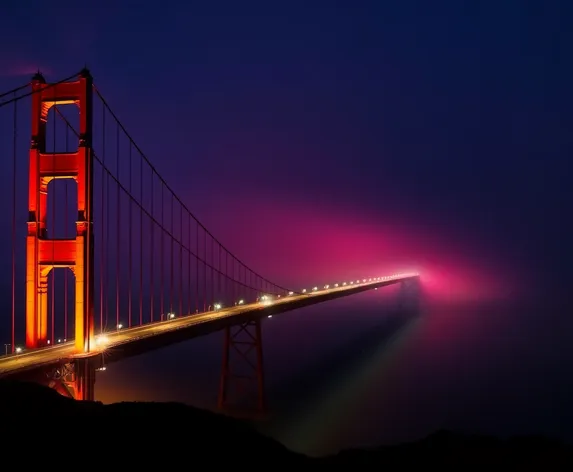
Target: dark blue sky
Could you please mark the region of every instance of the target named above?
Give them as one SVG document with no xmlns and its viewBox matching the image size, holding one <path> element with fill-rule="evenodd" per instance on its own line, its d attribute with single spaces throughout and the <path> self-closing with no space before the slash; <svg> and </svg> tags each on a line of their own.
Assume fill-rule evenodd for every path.
<svg viewBox="0 0 573 472">
<path fill-rule="evenodd" d="M 362 234 L 381 235 L 415 234 L 419 241 L 387 247 L 408 260 L 408 248 L 415 248 L 416 258 L 427 247 L 430 259 L 442 258 L 447 248 L 484 263 L 489 271 L 542 280 L 547 291 L 570 285 L 573 196 L 570 186 L 573 114 L 572 35 L 565 30 L 571 23 L 573 6 L 566 2 L 517 1 L 275 2 L 114 2 L 89 6 L 52 2 L 18 2 L 4 1 L 0 39 L 0 90 L 22 83 L 39 67 L 53 81 L 89 65 L 99 88 L 146 153 L 185 201 L 230 247 L 278 280 L 286 267 L 272 258 L 277 246 L 255 246 L 247 230 L 237 230 L 238 212 L 245 222 L 264 213 L 270 221 L 264 240 L 280 240 L 279 233 L 292 232 L 298 210 L 304 213 L 295 229 L 300 235 L 309 232 L 308 251 L 337 236 L 332 233 L 347 221 L 360 221 Z M 351 253 L 351 246 L 339 246 L 333 255 L 333 241 L 325 246 L 324 259 Z M 313 232 L 307 225 L 316 218 L 330 233 Z M 298 265 L 304 274 L 321 271 Z M 281 214 L 290 207 L 281 228 Z M 439 239 L 441 250 L 429 247 Z"/>
</svg>

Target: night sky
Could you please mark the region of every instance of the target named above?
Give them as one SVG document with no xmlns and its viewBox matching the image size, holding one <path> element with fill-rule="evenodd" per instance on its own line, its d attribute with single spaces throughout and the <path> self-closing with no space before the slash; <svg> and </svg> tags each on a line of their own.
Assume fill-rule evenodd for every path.
<svg viewBox="0 0 573 472">
<path fill-rule="evenodd" d="M 470 292 L 477 285 L 500 294 L 514 293 L 535 282 L 538 293 L 569 287 L 573 254 L 569 249 L 573 200 L 568 185 L 573 70 L 567 51 L 572 36 L 564 28 L 572 8 L 565 3 L 504 1 L 500 2 L 319 2 L 162 2 L 159 9 L 154 4 L 118 2 L 92 7 L 30 1 L 5 3 L 0 34 L 0 89 L 24 82 L 38 68 L 54 81 L 88 65 L 99 87 L 141 147 L 192 210 L 230 247 L 256 268 L 283 283 L 298 284 L 326 276 L 345 277 L 345 271 L 383 273 L 388 266 L 418 269 L 452 293 Z"/>
<path fill-rule="evenodd" d="M 468 300 L 533 298 L 563 302 L 573 280 L 571 163 L 573 114 L 573 65 L 571 61 L 573 2 L 500 0 L 475 2 L 406 0 L 398 1 L 297 2 L 103 2 L 90 6 L 70 3 L 5 0 L 0 31 L 0 91 L 25 82 L 39 68 L 49 80 L 58 80 L 88 65 L 100 90 L 137 142 L 165 178 L 205 225 L 232 251 L 270 279 L 297 289 L 316 283 L 412 269 L 421 271 L 428 291 L 436 296 Z M 0 174 L 10 175 L 11 159 L 0 159 Z M 0 149 L 7 149 L 11 135 L 2 128 Z M 8 264 L 10 251 L 0 252 L 0 262 Z"/>
</svg>

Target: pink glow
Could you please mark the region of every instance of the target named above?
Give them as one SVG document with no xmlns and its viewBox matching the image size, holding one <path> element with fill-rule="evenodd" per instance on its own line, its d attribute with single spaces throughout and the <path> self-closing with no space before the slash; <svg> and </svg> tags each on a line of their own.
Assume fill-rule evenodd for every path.
<svg viewBox="0 0 573 472">
<path fill-rule="evenodd" d="M 44 74 L 50 74 L 51 70 L 48 68 L 40 66 L 37 62 L 18 59 L 19 60 L 0 60 L 0 76 L 9 77 L 17 77 L 21 76 L 29 78 L 39 70 Z"/>
<path fill-rule="evenodd" d="M 431 297 L 459 301 L 502 299 L 514 294 L 515 286 L 502 262 L 495 262 L 499 267 L 491 267 L 483 261 L 493 260 L 495 255 L 476 247 L 464 247 L 459 241 L 453 240 L 439 227 L 422 228 L 404 224 L 379 224 L 376 220 L 388 220 L 382 216 L 364 217 L 351 216 L 336 208 L 321 208 L 317 205 L 271 201 L 254 198 L 229 199 L 221 197 L 208 203 L 211 210 L 205 222 L 219 238 L 251 266 L 270 279 L 284 284 L 296 290 L 314 285 L 339 282 L 370 276 L 383 275 L 414 270 L 420 272 L 425 290 Z"/>
</svg>

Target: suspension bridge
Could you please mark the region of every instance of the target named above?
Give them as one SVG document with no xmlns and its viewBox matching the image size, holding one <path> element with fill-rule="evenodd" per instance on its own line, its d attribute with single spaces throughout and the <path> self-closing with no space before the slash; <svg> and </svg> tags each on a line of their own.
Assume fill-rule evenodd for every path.
<svg viewBox="0 0 573 472">
<path fill-rule="evenodd" d="M 136 143 L 95 84 L 88 69 L 50 84 L 39 72 L 29 82 L 0 95 L 0 123 L 5 167 L 12 158 L 12 171 L 3 173 L 12 180 L 0 182 L 3 200 L 11 206 L 11 242 L 3 241 L 6 261 L 11 260 L 11 285 L 1 303 L 10 310 L 10 321 L 6 331 L 5 353 L 0 358 L 0 377 L 23 378 L 48 384 L 75 399 L 93 399 L 95 372 L 106 363 L 214 331 L 225 330 L 220 401 L 223 405 L 232 373 L 231 355 L 235 348 L 244 358 L 250 350 L 256 354 L 256 380 L 262 385 L 262 351 L 260 339 L 260 318 L 392 284 L 416 282 L 418 273 L 370 275 L 359 279 L 331 282 L 307 288 L 287 288 L 264 277 L 225 247 L 198 219 L 163 178 Z M 248 341 L 238 340 L 246 332 Z M 238 347 L 247 344 L 246 352 Z"/>
</svg>

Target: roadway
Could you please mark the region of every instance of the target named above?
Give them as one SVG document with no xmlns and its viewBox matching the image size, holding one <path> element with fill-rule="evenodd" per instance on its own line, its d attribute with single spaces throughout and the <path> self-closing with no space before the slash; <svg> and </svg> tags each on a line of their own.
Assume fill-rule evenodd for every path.
<svg viewBox="0 0 573 472">
<path fill-rule="evenodd" d="M 116 348 L 139 342 L 163 334 L 173 333 L 184 329 L 190 332 L 192 328 L 207 325 L 217 325 L 217 329 L 229 318 L 237 318 L 236 322 L 249 315 L 264 314 L 266 310 L 281 312 L 357 293 L 400 282 L 407 279 L 417 278 L 417 274 L 402 274 L 394 276 L 377 278 L 366 282 L 321 288 L 300 294 L 296 293 L 278 298 L 263 300 L 254 303 L 238 305 L 213 311 L 176 317 L 165 321 L 150 323 L 145 325 L 106 332 L 95 336 L 95 346 L 89 354 L 76 354 L 73 340 L 51 346 L 0 357 L 0 377 L 6 376 L 36 368 L 55 364 L 76 357 L 93 356 L 112 351 Z M 226 323 L 230 325 L 235 323 Z M 193 337 L 192 333 L 189 338 Z"/>
</svg>

